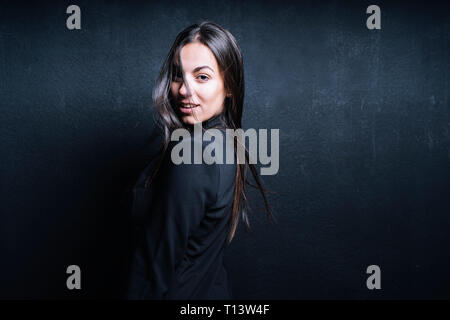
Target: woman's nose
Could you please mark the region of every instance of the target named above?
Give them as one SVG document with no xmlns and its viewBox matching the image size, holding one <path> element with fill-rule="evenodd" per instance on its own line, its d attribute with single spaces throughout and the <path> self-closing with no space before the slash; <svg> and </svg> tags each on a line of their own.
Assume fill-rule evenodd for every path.
<svg viewBox="0 0 450 320">
<path fill-rule="evenodd" d="M 185 96 L 189 95 L 188 94 L 187 87 L 184 81 L 183 83 L 182 81 L 181 86 L 179 89 L 179 94 Z"/>
</svg>

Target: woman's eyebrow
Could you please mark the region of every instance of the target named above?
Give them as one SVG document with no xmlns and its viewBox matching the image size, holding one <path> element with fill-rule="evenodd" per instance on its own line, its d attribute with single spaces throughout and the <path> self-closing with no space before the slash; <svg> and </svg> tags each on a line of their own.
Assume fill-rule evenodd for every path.
<svg viewBox="0 0 450 320">
<path fill-rule="evenodd" d="M 214 70 L 210 67 L 206 65 L 205 66 L 201 66 L 194 68 L 193 72 L 196 72 L 204 68 L 208 68 L 209 69 L 214 73 Z"/>
<path fill-rule="evenodd" d="M 193 69 L 193 72 L 196 72 L 204 68 L 208 68 L 209 69 L 214 73 L 214 70 L 210 67 L 206 65 L 202 66 L 199 66 Z M 179 70 L 179 65 L 174 63 L 173 66 L 173 67 L 175 70 Z"/>
</svg>

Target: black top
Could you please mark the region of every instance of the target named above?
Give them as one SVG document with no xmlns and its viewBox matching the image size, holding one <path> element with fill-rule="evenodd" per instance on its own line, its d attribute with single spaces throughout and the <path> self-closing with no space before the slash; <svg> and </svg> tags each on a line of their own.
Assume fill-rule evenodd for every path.
<svg viewBox="0 0 450 320">
<path fill-rule="evenodd" d="M 179 142 L 173 141 L 169 145 L 159 171 L 148 189 L 144 189 L 144 180 L 157 161 L 153 160 L 142 173 L 133 189 L 133 255 L 128 283 L 127 299 L 176 299 L 180 300 L 197 299 L 232 299 L 231 288 L 223 260 L 234 193 L 236 164 L 206 164 L 203 160 L 201 164 L 174 164 L 171 160 L 171 150 Z M 202 123 L 203 128 L 222 127 L 222 119 L 220 114 Z M 188 140 L 191 144 L 191 157 L 193 161 L 194 143 L 201 144 L 204 151 L 207 145 L 218 141 L 204 141 L 197 137 L 193 137 Z M 223 138 L 223 162 L 226 162 L 224 126 L 220 131 Z"/>
</svg>

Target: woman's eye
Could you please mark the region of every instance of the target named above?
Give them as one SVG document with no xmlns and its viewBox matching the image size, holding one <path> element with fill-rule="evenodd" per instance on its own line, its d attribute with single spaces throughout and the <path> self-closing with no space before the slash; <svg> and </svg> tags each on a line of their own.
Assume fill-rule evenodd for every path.
<svg viewBox="0 0 450 320">
<path fill-rule="evenodd" d="M 209 77 L 205 75 L 200 75 L 197 77 L 204 81 L 209 80 Z"/>
</svg>

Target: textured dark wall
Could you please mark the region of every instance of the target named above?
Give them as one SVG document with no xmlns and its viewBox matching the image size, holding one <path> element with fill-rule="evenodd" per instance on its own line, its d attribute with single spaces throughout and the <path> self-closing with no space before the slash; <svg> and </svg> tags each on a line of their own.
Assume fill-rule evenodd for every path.
<svg viewBox="0 0 450 320">
<path fill-rule="evenodd" d="M 122 191 L 142 168 L 151 149 L 144 146 L 154 131 L 150 107 L 152 87 L 165 57 L 178 31 L 201 19 L 209 19 L 229 29 L 236 36 L 244 55 L 246 86 L 244 128 L 280 128 L 280 169 L 278 175 L 262 177 L 269 189 L 278 193 L 268 198 L 279 222 L 274 226 L 268 224 L 259 195 L 251 189 L 253 235 L 247 234 L 241 224 L 226 257 L 236 298 L 263 299 L 334 298 L 450 298 L 449 248 L 450 206 L 449 54 L 450 10 L 444 2 L 380 1 L 185 1 L 155 2 L 111 1 L 3 2 L 0 6 L 0 79 L 1 219 L 0 298 L 76 298 L 117 297 L 120 293 L 119 278 L 123 272 L 128 248 L 127 213 L 119 204 Z M 82 291 L 66 290 L 66 266 L 77 263 L 82 269 Z M 76 3 L 81 9 L 81 30 L 69 31 L 65 26 L 67 5 Z M 366 267 L 373 264 L 380 265 L 382 290 L 371 291 L 366 288 Z M 372 3 L 381 6 L 381 30 L 367 30 L 365 9 Z"/>
</svg>

